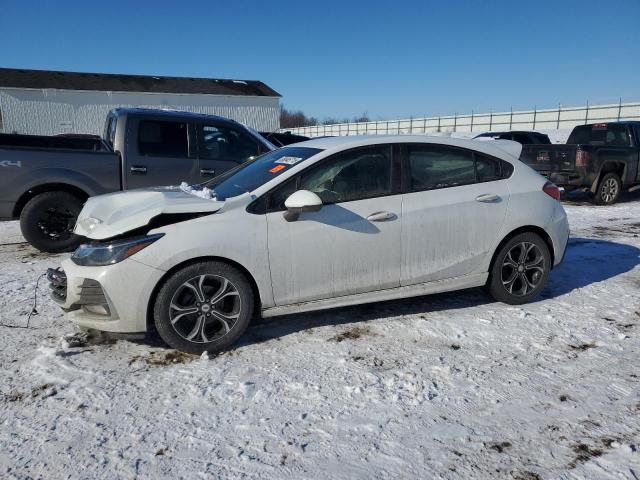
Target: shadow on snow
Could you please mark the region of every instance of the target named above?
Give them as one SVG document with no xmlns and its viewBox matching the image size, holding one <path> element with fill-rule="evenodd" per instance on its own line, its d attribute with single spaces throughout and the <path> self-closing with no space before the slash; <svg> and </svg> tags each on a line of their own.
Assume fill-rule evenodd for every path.
<svg viewBox="0 0 640 480">
<path fill-rule="evenodd" d="M 483 289 L 476 288 L 465 290 L 361 305 L 314 312 L 309 312 L 255 321 L 238 343 L 236 347 L 273 339 L 316 327 L 366 321 L 390 317 L 425 314 L 432 312 L 471 308 L 496 302 Z M 604 240 L 577 237 L 570 239 L 564 262 L 552 271 L 547 285 L 536 302 L 544 301 L 565 295 L 573 291 L 614 277 L 629 271 L 640 263 L 640 249 L 633 246 Z"/>
</svg>

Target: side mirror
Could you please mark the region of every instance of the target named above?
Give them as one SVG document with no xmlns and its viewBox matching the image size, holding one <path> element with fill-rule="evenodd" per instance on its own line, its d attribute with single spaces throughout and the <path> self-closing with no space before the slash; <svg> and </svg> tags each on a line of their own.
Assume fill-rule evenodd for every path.
<svg viewBox="0 0 640 480">
<path fill-rule="evenodd" d="M 285 202 L 285 206 L 287 210 L 284 214 L 284 219 L 290 222 L 297 220 L 301 212 L 318 212 L 322 207 L 322 199 L 316 194 L 307 190 L 298 190 L 288 197 Z"/>
</svg>

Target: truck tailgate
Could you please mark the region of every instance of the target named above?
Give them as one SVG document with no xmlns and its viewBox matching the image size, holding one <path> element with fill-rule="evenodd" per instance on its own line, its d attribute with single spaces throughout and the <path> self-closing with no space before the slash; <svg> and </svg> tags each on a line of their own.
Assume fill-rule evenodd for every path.
<svg viewBox="0 0 640 480">
<path fill-rule="evenodd" d="M 575 169 L 575 162 L 578 145 L 523 145 L 522 152 L 520 158 L 521 161 L 538 171 L 543 172 L 572 171 Z"/>
</svg>

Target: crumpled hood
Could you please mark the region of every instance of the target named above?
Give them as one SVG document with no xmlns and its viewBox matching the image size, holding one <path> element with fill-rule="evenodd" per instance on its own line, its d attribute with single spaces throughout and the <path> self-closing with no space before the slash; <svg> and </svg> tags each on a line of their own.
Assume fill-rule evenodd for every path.
<svg viewBox="0 0 640 480">
<path fill-rule="evenodd" d="M 79 215 L 75 226 L 74 233 L 95 240 L 107 239 L 147 225 L 154 217 L 163 214 L 216 212 L 224 205 L 224 201 L 219 201 L 201 198 L 183 191 L 177 187 L 163 187 L 161 188 L 133 190 L 91 197 L 86 203 Z"/>
</svg>

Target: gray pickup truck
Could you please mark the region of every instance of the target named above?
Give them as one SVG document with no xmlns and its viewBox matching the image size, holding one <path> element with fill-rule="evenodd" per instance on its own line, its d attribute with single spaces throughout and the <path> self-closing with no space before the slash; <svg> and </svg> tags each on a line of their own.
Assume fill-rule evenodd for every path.
<svg viewBox="0 0 640 480">
<path fill-rule="evenodd" d="M 103 137 L 86 135 L 42 136 L 0 134 L 0 220 L 20 219 L 21 230 L 26 240 L 39 250 L 49 252 L 61 252 L 73 250 L 82 239 L 72 233 L 76 218 L 88 197 L 120 190 L 167 185 L 178 185 L 183 181 L 191 184 L 203 182 L 253 157 L 276 148 L 256 132 L 232 120 L 214 116 L 172 111 L 126 108 L 111 110 L 107 117 Z"/>
</svg>

